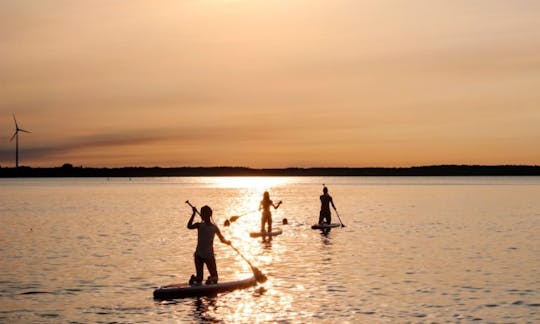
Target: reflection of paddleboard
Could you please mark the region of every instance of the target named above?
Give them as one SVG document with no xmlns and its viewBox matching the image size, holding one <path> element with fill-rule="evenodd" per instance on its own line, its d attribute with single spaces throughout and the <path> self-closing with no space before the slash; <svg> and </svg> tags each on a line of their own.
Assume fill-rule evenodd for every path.
<svg viewBox="0 0 540 324">
<path fill-rule="evenodd" d="M 270 232 L 250 232 L 250 237 L 254 237 L 269 236 L 276 236 L 282 234 L 282 230 L 278 228 L 279 229 L 275 229 Z"/>
<path fill-rule="evenodd" d="M 342 225 L 338 223 L 333 223 L 329 224 L 323 223 L 325 224 L 315 224 L 310 227 L 313 229 L 327 229 L 332 228 L 339 227 Z"/>
<path fill-rule="evenodd" d="M 255 286 L 257 282 L 254 276 L 245 279 L 234 281 L 220 283 L 207 285 L 192 286 L 186 283 L 169 285 L 160 287 L 154 290 L 153 295 L 155 299 L 170 299 L 203 296 L 211 296 L 220 293 Z"/>
</svg>

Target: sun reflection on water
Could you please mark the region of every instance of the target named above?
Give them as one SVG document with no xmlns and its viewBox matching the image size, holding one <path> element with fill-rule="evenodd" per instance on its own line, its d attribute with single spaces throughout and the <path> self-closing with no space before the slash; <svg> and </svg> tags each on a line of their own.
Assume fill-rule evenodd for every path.
<svg viewBox="0 0 540 324">
<path fill-rule="evenodd" d="M 279 186 L 284 186 L 292 182 L 291 178 L 284 177 L 214 177 L 210 179 L 210 185 L 215 188 L 249 188 L 253 189 L 262 190 Z"/>
<path fill-rule="evenodd" d="M 287 233 L 286 225 L 281 225 L 283 216 L 288 207 L 287 196 L 288 191 L 287 186 L 295 180 L 287 177 L 209 177 L 196 180 L 205 188 L 211 188 L 210 197 L 216 192 L 227 191 L 227 199 L 215 203 L 215 221 L 224 235 L 243 256 L 264 274 L 268 277 L 268 281 L 249 289 L 240 290 L 221 295 L 215 299 L 198 303 L 194 310 L 195 317 L 200 320 L 248 323 L 275 321 L 281 318 L 285 319 L 294 312 L 294 295 L 297 290 L 296 284 L 292 285 L 286 280 L 281 279 L 274 276 L 277 270 L 284 261 L 283 256 L 291 253 L 283 242 L 286 234 L 273 238 L 253 238 L 248 234 L 260 231 L 261 213 L 258 209 L 261 200 L 265 191 L 270 192 L 270 198 L 275 202 L 282 200 L 285 208 L 271 209 L 274 229 L 281 228 Z M 236 252 L 228 246 L 217 243 L 215 247 L 220 271 L 220 280 L 225 281 L 243 279 L 252 275 L 251 266 Z M 284 285 L 292 290 L 282 289 Z"/>
<path fill-rule="evenodd" d="M 262 322 L 276 320 L 277 314 L 282 314 L 292 310 L 293 296 L 279 289 L 275 289 L 276 279 L 273 275 L 272 270 L 282 262 L 281 257 L 284 248 L 286 249 L 285 245 L 280 243 L 280 236 L 273 239 L 251 238 L 249 234 L 260 230 L 261 213 L 258 209 L 259 204 L 262 199 L 264 191 L 269 191 L 271 199 L 275 201 L 282 200 L 278 188 L 287 185 L 291 180 L 286 178 L 270 177 L 225 177 L 221 178 L 213 178 L 213 186 L 222 188 L 233 189 L 234 194 L 230 198 L 229 204 L 223 206 L 227 216 L 219 219 L 219 225 L 223 233 L 242 254 L 268 277 L 268 281 L 250 290 L 237 291 L 220 297 L 219 301 L 227 305 L 236 305 L 228 312 L 221 312 L 223 320 L 227 322 Z M 229 267 L 239 269 L 234 272 L 237 277 L 251 272 L 249 265 L 231 249 L 226 254 L 230 261 Z M 274 228 L 280 228 L 282 209 L 272 209 Z M 224 226 L 223 221 L 232 219 L 231 216 L 239 216 L 228 226 Z"/>
</svg>

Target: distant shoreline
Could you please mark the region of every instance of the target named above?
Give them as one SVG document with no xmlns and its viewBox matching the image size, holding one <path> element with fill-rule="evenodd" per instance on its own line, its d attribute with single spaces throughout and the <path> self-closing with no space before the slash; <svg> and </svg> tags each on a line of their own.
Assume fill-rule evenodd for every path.
<svg viewBox="0 0 540 324">
<path fill-rule="evenodd" d="M 0 178 L 34 177 L 43 178 L 66 177 L 171 177 L 194 176 L 540 176 L 540 166 L 518 165 L 499 165 L 495 166 L 479 165 L 439 165 L 408 167 L 398 167 L 394 168 L 388 167 L 346 168 L 267 168 L 227 167 L 175 167 L 171 168 L 151 167 L 94 168 L 90 167 L 75 167 L 70 164 L 66 164 L 61 167 L 45 168 L 22 167 L 16 168 L 0 168 Z"/>
</svg>

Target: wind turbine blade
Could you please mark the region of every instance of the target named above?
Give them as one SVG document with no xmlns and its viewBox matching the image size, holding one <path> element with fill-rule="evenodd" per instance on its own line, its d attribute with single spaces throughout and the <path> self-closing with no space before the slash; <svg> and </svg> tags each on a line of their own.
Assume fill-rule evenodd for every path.
<svg viewBox="0 0 540 324">
<path fill-rule="evenodd" d="M 10 142 L 14 140 L 13 139 L 17 136 L 17 130 L 13 135 L 10 140 Z"/>
<path fill-rule="evenodd" d="M 19 128 L 18 130 L 23 132 L 30 133 L 32 132 L 22 129 Z"/>
<path fill-rule="evenodd" d="M 18 126 L 17 121 L 15 115 L 16 114 L 13 114 L 14 124 L 15 122 L 16 129 L 18 129 Z"/>
</svg>

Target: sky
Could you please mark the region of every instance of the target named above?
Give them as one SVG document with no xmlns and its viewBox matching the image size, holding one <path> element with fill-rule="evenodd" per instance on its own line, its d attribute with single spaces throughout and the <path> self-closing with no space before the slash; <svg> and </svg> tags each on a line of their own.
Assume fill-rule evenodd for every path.
<svg viewBox="0 0 540 324">
<path fill-rule="evenodd" d="M 540 1 L 510 0 L 330 0 L 196 0 L 144 1 L 0 0 L 0 167 L 15 166 L 14 114 L 20 127 L 33 133 L 19 133 L 20 164 L 35 167 L 60 166 L 65 163 L 91 167 L 152 166 L 240 166 L 258 168 L 307 167 L 396 167 L 443 164 L 540 164 Z"/>
</svg>

